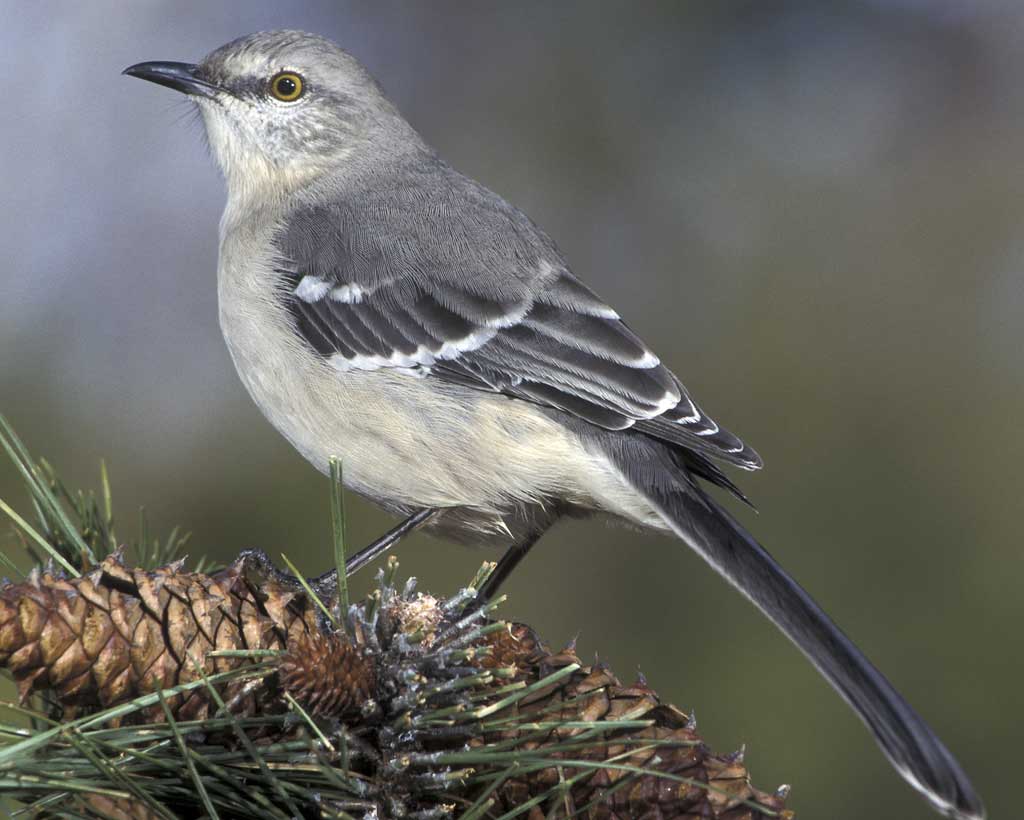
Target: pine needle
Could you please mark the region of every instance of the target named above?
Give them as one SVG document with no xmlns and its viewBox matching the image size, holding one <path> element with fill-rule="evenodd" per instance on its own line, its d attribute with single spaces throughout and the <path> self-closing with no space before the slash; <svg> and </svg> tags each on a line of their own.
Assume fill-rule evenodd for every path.
<svg viewBox="0 0 1024 820">
<path fill-rule="evenodd" d="M 61 565 L 72 577 L 80 577 L 80 572 L 65 559 L 66 558 L 35 530 L 32 526 L 4 501 L 0 498 L 0 510 L 8 516 L 12 521 L 48 555 L 57 563 Z"/>
<path fill-rule="evenodd" d="M 320 597 L 308 582 L 304 576 L 283 552 L 280 556 L 292 574 L 310 598 L 334 625 L 338 627 L 339 623 L 334 614 L 325 604 Z"/>
<path fill-rule="evenodd" d="M 169 727 L 173 734 L 192 780 L 207 812 L 212 820 L 219 820 L 219 816 L 210 799 L 203 781 L 199 776 L 192 755 L 186 745 L 173 716 L 162 693 L 158 692 L 159 701 L 164 713 Z"/>
<path fill-rule="evenodd" d="M 349 609 L 349 595 L 346 564 L 344 487 L 342 479 L 342 464 L 340 460 L 333 458 L 330 461 L 331 501 L 331 514 L 335 564 L 337 576 L 337 593 L 338 597 L 337 608 L 338 615 L 337 620 L 342 620 Z"/>
</svg>

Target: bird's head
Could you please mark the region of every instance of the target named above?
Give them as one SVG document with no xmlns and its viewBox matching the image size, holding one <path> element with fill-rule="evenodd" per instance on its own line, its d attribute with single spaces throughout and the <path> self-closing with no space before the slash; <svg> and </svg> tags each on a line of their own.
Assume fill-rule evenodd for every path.
<svg viewBox="0 0 1024 820">
<path fill-rule="evenodd" d="M 390 154 L 423 145 L 374 80 L 355 58 L 324 37 L 296 31 L 277 31 L 252 34 L 220 47 L 197 64 L 170 62 L 147 62 L 130 66 L 123 73 L 170 87 L 189 96 L 199 107 L 212 151 L 233 191 L 286 195 L 310 181 L 350 166 L 369 166 Z"/>
</svg>

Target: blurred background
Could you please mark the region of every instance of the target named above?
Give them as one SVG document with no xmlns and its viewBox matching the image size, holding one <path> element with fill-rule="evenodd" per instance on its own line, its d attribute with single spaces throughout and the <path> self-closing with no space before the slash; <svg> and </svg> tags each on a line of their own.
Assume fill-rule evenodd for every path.
<svg viewBox="0 0 1024 820">
<path fill-rule="evenodd" d="M 0 192 L 0 407 L 36 454 L 52 460 L 71 486 L 97 487 L 99 457 L 108 461 L 123 535 L 129 535 L 143 503 L 157 532 L 179 523 L 193 532 L 190 553 L 227 560 L 246 546 L 290 554 L 308 574 L 330 566 L 328 486 L 263 420 L 237 380 L 216 325 L 215 273 L 222 186 L 187 103 L 170 91 L 119 76 L 122 67 L 149 58 L 194 61 L 230 38 L 258 29 L 296 27 L 330 35 L 366 63 L 417 128 L 455 165 L 520 205 L 558 241 L 573 266 L 643 334 L 709 412 L 758 448 L 768 464 L 763 473 L 737 477 L 762 512 L 741 516 L 941 733 L 974 778 L 993 817 L 1012 816 L 1020 745 L 1024 560 L 1019 529 L 1024 405 L 1024 91 L 1024 5 L 1010 1 L 878 0 L 874 2 L 412 3 L 146 2 L 22 3 L 0 28 L 0 66 L 6 90 L 0 135 L 5 168 Z M 721 751 L 744 745 L 757 786 L 794 785 L 791 804 L 804 818 L 874 818 L 927 819 L 931 812 L 889 768 L 863 727 L 790 644 L 701 562 L 671 540 L 573 521 L 548 536 L 509 584 L 506 615 L 533 623 L 556 647 L 578 635 L 582 658 L 598 653 L 627 681 L 640 669 L 666 699 L 698 711 L 702 733 Z M 400 546 L 401 565 L 427 589 L 449 593 L 492 556 L 417 536 Z M 350 496 L 350 543 L 365 543 L 393 522 Z M 0 465 L 0 496 L 28 511 L 13 470 Z M 373 572 L 363 571 L 354 587 L 365 592 Z"/>
</svg>

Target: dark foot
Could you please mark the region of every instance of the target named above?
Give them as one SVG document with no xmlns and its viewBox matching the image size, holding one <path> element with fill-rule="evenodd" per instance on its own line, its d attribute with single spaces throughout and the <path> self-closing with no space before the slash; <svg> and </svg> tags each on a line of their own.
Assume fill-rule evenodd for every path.
<svg viewBox="0 0 1024 820">
<path fill-rule="evenodd" d="M 422 526 L 440 511 L 436 508 L 426 508 L 417 512 L 401 522 L 382 536 L 346 560 L 346 575 L 350 576 L 374 559 L 387 551 L 404 537 Z M 309 581 L 310 585 L 324 602 L 333 601 L 337 593 L 337 572 L 335 568 Z"/>
<path fill-rule="evenodd" d="M 465 608 L 464 613 L 485 605 L 496 595 L 499 589 L 545 532 L 545 528 L 532 533 L 520 541 L 511 545 L 503 555 L 475 597 Z"/>
</svg>

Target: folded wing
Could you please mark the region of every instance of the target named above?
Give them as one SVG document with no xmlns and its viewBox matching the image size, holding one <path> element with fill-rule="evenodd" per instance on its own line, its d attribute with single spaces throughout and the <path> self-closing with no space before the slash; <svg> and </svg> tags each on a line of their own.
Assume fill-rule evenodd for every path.
<svg viewBox="0 0 1024 820">
<path fill-rule="evenodd" d="M 302 212 L 285 227 L 279 239 L 282 296 L 304 341 L 341 371 L 396 368 L 412 377 L 433 378 L 504 394 L 561 410 L 605 429 L 637 431 L 751 470 L 762 466 L 756 453 L 706 415 L 692 400 L 680 382 L 608 305 L 569 271 L 553 243 L 520 212 L 474 182 L 439 164 L 432 179 L 417 178 L 390 192 L 374 188 L 353 193 L 342 202 Z"/>
</svg>

